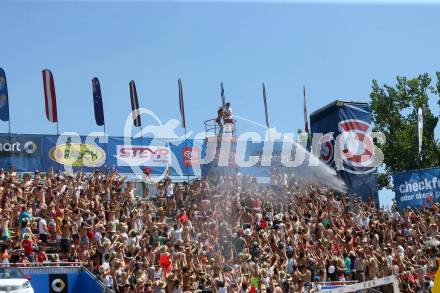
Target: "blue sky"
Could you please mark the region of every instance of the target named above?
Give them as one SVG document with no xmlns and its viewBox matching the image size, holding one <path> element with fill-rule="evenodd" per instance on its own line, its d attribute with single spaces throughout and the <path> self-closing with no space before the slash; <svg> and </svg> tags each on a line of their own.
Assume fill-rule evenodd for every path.
<svg viewBox="0 0 440 293">
<path fill-rule="evenodd" d="M 264 123 L 261 83 L 265 81 L 268 98 L 270 123 L 282 132 L 294 132 L 303 126 L 302 101 L 302 84 L 307 86 L 309 113 L 336 99 L 368 101 L 372 78 L 382 83 L 393 83 L 396 75 L 414 76 L 425 71 L 432 74 L 439 69 L 440 28 L 438 22 L 440 7 L 435 1 L 385 1 L 383 5 L 376 1 L 351 4 L 347 1 L 322 1 L 310 3 L 290 1 L 274 3 L 256 2 L 168 2 L 0 2 L 1 30 L 0 65 L 7 73 L 11 113 L 11 130 L 17 133 L 55 133 L 56 128 L 45 120 L 41 69 L 50 68 L 55 76 L 60 131 L 77 131 L 83 134 L 99 130 L 94 121 L 92 101 L 91 78 L 99 76 L 103 95 L 107 129 L 110 135 L 122 135 L 124 122 L 130 110 L 128 82 L 132 79 L 136 81 L 140 105 L 154 111 L 163 121 L 179 117 L 177 79 L 182 77 L 186 104 L 187 126 L 196 132 L 203 131 L 203 121 L 213 117 L 220 101 L 219 82 L 224 81 L 227 98 L 232 102 L 235 114 Z M 239 124 L 239 131 L 252 130 L 263 131 L 251 125 Z M 7 123 L 1 123 L 0 131 L 7 131 Z"/>
</svg>

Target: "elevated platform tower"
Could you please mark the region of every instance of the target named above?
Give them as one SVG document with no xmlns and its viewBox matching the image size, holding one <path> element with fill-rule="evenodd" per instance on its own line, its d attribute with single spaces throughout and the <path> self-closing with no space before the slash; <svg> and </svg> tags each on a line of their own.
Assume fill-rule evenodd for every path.
<svg viewBox="0 0 440 293">
<path fill-rule="evenodd" d="M 235 119 L 225 119 L 224 124 L 222 127 L 216 122 L 216 119 L 209 119 L 204 122 L 205 128 L 205 138 L 204 149 L 201 151 L 204 157 L 214 158 L 211 162 L 203 165 L 201 172 L 202 177 L 218 178 L 220 176 L 235 175 L 238 171 L 238 167 L 235 161 L 235 156 L 237 144 L 236 139 L 236 133 L 237 125 Z"/>
</svg>

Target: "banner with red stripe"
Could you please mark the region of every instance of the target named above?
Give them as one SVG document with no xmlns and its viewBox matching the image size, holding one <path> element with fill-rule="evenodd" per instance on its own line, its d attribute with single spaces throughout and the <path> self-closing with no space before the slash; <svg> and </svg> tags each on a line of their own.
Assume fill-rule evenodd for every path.
<svg viewBox="0 0 440 293">
<path fill-rule="evenodd" d="M 47 119 L 51 122 L 58 122 L 57 115 L 57 107 L 55 90 L 54 81 L 53 75 L 51 71 L 47 69 L 46 69 L 42 71 L 43 78 L 43 82 L 45 98 L 45 107 L 46 115 Z"/>
<path fill-rule="evenodd" d="M 186 129 L 186 121 L 185 117 L 184 102 L 183 91 L 181 79 L 178 79 L 179 97 L 179 104 L 181 117 L 182 123 L 182 127 Z"/>
</svg>

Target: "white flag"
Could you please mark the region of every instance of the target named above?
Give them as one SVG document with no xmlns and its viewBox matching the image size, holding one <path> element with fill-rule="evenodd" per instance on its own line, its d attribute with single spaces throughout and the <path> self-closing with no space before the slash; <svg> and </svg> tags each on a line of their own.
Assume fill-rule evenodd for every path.
<svg viewBox="0 0 440 293">
<path fill-rule="evenodd" d="M 423 113 L 422 108 L 418 108 L 418 154 L 420 155 L 422 147 L 423 137 Z"/>
</svg>

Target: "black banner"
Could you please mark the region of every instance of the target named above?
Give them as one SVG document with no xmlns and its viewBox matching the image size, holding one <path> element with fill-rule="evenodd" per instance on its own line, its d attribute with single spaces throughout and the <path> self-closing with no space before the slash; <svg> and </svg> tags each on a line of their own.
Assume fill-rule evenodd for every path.
<svg viewBox="0 0 440 293">
<path fill-rule="evenodd" d="M 49 277 L 49 292 L 52 293 L 68 293 L 68 285 L 67 274 L 50 274 Z"/>
</svg>

